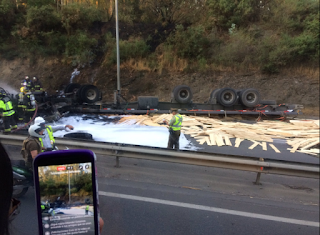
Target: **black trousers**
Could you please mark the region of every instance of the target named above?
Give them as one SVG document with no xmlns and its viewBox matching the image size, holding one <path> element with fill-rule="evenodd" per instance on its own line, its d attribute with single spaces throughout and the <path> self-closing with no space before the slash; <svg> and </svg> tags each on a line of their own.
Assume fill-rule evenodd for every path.
<svg viewBox="0 0 320 235">
<path fill-rule="evenodd" d="M 35 111 L 25 111 L 24 114 L 24 122 L 25 124 L 29 123 L 29 122 L 32 118 L 34 114 Z"/>
<path fill-rule="evenodd" d="M 11 132 L 11 128 L 14 129 L 18 128 L 17 127 L 16 120 L 15 122 L 14 115 L 10 115 L 12 116 L 3 116 L 4 130 L 4 132 Z"/>
<path fill-rule="evenodd" d="M 180 134 L 180 130 L 178 131 L 169 131 L 169 137 L 168 144 L 167 148 L 171 149 L 175 149 L 178 150 L 179 148 L 179 142 Z"/>
</svg>

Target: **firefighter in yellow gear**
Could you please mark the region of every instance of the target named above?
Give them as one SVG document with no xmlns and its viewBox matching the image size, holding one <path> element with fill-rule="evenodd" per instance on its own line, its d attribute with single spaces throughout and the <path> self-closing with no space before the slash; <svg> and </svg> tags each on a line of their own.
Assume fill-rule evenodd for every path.
<svg viewBox="0 0 320 235">
<path fill-rule="evenodd" d="M 33 77 L 32 86 L 33 84 L 32 91 L 35 92 L 43 92 L 43 90 L 42 85 L 40 81 L 37 77 Z"/>
<path fill-rule="evenodd" d="M 26 87 L 22 86 L 20 89 L 20 91 L 18 95 L 18 105 L 17 110 L 18 116 L 18 120 L 22 122 L 23 121 L 25 105 L 24 104 L 24 97 L 26 89 Z"/>
<path fill-rule="evenodd" d="M 30 90 L 25 90 L 25 93 L 23 99 L 24 118 L 24 120 L 23 120 L 26 126 L 29 122 L 30 122 L 34 114 L 36 107 L 36 102 L 33 95 Z M 26 87 L 25 87 L 26 89 L 28 88 Z"/>
<path fill-rule="evenodd" d="M 2 117 L 4 125 L 4 134 L 7 134 L 11 132 L 11 130 L 16 129 L 17 129 L 17 125 L 15 120 L 14 117 L 15 112 L 13 109 L 12 103 L 10 98 L 2 88 L 0 91 L 0 116 Z"/>
</svg>

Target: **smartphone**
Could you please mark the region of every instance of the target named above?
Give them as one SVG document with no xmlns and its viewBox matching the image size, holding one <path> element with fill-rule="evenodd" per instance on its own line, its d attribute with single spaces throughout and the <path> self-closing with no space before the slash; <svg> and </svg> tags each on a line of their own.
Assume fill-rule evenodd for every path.
<svg viewBox="0 0 320 235">
<path fill-rule="evenodd" d="M 79 149 L 77 150 L 63 150 L 41 153 L 35 158 L 33 163 L 34 177 L 34 182 L 36 198 L 39 234 L 44 235 L 82 234 L 99 235 L 99 230 L 98 187 L 96 177 L 96 167 L 95 163 L 96 157 L 92 151 L 88 150 Z"/>
</svg>

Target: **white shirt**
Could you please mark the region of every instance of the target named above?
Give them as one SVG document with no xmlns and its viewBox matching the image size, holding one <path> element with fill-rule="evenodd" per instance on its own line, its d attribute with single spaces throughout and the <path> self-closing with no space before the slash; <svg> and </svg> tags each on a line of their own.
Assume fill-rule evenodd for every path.
<svg viewBox="0 0 320 235">
<path fill-rule="evenodd" d="M 43 147 L 48 148 L 53 148 L 52 144 L 51 143 L 49 135 L 47 129 L 45 129 L 44 132 L 44 137 L 42 139 L 43 143 Z M 59 125 L 57 126 L 51 126 L 53 132 L 57 131 L 58 130 L 65 130 L 65 125 Z"/>
</svg>

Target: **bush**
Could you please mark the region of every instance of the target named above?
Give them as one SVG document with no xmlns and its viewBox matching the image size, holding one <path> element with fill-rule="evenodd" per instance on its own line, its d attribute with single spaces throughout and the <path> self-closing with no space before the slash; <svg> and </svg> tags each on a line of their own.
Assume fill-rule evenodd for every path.
<svg viewBox="0 0 320 235">
<path fill-rule="evenodd" d="M 172 46 L 171 48 L 176 52 L 179 57 L 184 58 L 194 59 L 199 58 L 206 58 L 208 49 L 210 47 L 210 43 L 208 39 L 205 34 L 205 30 L 203 26 L 194 26 L 188 27 L 185 31 L 183 25 L 178 25 L 174 33 L 169 36 L 166 41 L 166 44 Z"/>
<path fill-rule="evenodd" d="M 148 55 L 150 51 L 150 47 L 143 39 L 137 38 L 132 38 L 127 41 L 120 40 L 119 43 L 120 58 L 121 62 L 125 61 L 131 58 L 143 58 Z M 110 63 L 116 63 L 117 59 L 116 42 L 114 38 L 113 39 L 109 33 L 106 37 L 107 42 L 106 43 L 105 49 L 107 49 L 109 53 L 109 57 L 108 59 Z"/>
<path fill-rule="evenodd" d="M 93 62 L 95 58 L 95 54 L 93 53 L 93 49 L 97 44 L 97 40 L 94 38 L 89 37 L 86 33 L 81 31 L 77 31 L 75 34 L 67 38 L 66 42 L 66 46 L 64 54 L 67 57 L 72 59 L 72 64 L 75 65 L 88 63 L 92 63 Z"/>
<path fill-rule="evenodd" d="M 63 26 L 69 35 L 78 30 L 86 30 L 91 26 L 93 22 L 102 20 L 103 15 L 101 10 L 96 8 L 95 6 L 82 4 L 71 4 L 61 8 L 61 21 Z"/>
<path fill-rule="evenodd" d="M 258 1 L 254 0 L 241 0 L 237 1 L 223 0 L 208 0 L 208 6 L 210 14 L 213 17 L 215 26 L 219 28 L 224 30 L 228 30 L 231 26 L 233 24 L 240 26 L 242 29 L 249 25 L 249 23 L 255 22 L 259 20 L 259 16 L 260 10 L 258 3 Z"/>
<path fill-rule="evenodd" d="M 61 25 L 59 15 L 58 15 L 53 7 L 48 5 L 43 5 L 45 6 L 36 7 L 38 6 L 28 8 L 27 14 L 26 17 L 26 22 L 28 27 L 30 31 L 30 33 L 36 33 L 42 31 L 46 32 L 51 31 L 55 29 L 61 30 Z"/>
<path fill-rule="evenodd" d="M 0 2 L 0 42 L 9 37 L 10 36 L 10 32 L 15 22 L 15 5 L 11 2 L 13 1 L 4 1 L 4 0 Z"/>
</svg>

